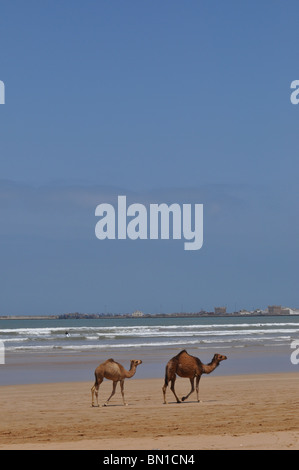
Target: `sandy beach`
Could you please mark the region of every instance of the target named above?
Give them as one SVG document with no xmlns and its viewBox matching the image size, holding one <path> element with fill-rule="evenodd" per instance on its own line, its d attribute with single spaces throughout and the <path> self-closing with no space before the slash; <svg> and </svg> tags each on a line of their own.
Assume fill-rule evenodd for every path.
<svg viewBox="0 0 299 470">
<path fill-rule="evenodd" d="M 54 383 L 33 385 L 1 386 L 0 450 L 37 449 L 90 449 L 121 450 L 125 449 L 144 450 L 259 449 L 299 449 L 299 373 L 290 373 L 224 376 L 203 376 L 200 385 L 200 397 L 203 402 L 197 403 L 195 393 L 185 403 L 177 404 L 170 389 L 167 393 L 169 404 L 163 405 L 162 389 L 163 379 L 143 379 L 133 378 L 125 381 L 125 393 L 128 406 L 123 406 L 119 386 L 108 407 L 91 408 L 91 390 L 92 382 Z M 100 405 L 110 395 L 112 383 L 105 380 L 100 389 Z M 189 379 L 178 379 L 176 385 L 177 395 L 182 396 L 189 388 Z"/>
</svg>

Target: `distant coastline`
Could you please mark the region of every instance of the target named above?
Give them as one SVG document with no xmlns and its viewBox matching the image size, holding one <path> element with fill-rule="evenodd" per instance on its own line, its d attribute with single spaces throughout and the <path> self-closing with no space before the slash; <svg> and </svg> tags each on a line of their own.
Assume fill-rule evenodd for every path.
<svg viewBox="0 0 299 470">
<path fill-rule="evenodd" d="M 77 313 L 73 314 L 49 315 L 0 315 L 0 321 L 3 320 L 63 320 L 86 319 L 86 320 L 93 319 L 133 319 L 140 318 L 138 319 L 155 318 L 189 318 L 208 317 L 212 318 L 225 317 L 225 318 L 232 317 L 269 317 L 275 316 L 279 317 L 284 316 L 299 316 L 299 312 L 293 313 L 261 313 L 243 313 L 239 312 L 216 314 L 213 312 L 207 312 L 203 313 L 179 313 L 157 314 L 144 314 L 141 316 L 135 316 L 132 314 L 89 314 Z"/>
</svg>

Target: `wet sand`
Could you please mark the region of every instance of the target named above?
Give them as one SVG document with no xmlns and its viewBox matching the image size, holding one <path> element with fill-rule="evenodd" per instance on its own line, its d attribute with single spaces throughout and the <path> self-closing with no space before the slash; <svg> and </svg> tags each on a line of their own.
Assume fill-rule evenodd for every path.
<svg viewBox="0 0 299 470">
<path fill-rule="evenodd" d="M 108 407 L 91 408 L 91 390 L 92 382 L 69 382 L 1 386 L 0 449 L 91 449 L 120 450 L 124 449 L 145 450 L 256 449 L 299 449 L 299 373 L 287 373 L 223 376 L 203 376 L 200 385 L 201 404 L 197 402 L 195 392 L 185 403 L 177 404 L 170 390 L 167 391 L 168 405 L 163 404 L 162 390 L 163 379 L 143 379 L 133 378 L 125 380 L 125 393 L 128 406 L 123 406 L 119 386 Z M 100 405 L 110 396 L 112 385 L 111 381 L 104 381 L 100 389 Z M 176 390 L 179 396 L 185 395 L 190 386 L 189 379 L 177 379 Z"/>
</svg>

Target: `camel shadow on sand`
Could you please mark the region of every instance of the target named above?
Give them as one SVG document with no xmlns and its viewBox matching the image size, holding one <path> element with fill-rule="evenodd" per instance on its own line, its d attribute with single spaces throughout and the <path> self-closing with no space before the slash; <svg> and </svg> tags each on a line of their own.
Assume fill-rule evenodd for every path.
<svg viewBox="0 0 299 470">
<path fill-rule="evenodd" d="M 200 405 L 207 403 L 213 403 L 218 402 L 218 400 L 209 399 L 205 400 L 201 400 L 198 402 L 197 400 L 185 401 L 175 402 L 177 401 L 171 401 L 167 402 L 167 404 L 172 405 L 172 404 L 177 405 L 197 404 Z"/>
</svg>

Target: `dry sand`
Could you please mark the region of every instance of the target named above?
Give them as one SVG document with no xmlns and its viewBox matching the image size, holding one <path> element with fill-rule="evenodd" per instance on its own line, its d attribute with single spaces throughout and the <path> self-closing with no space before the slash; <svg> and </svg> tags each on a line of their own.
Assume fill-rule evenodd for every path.
<svg viewBox="0 0 299 470">
<path fill-rule="evenodd" d="M 117 450 L 129 449 L 140 450 L 259 449 L 299 449 L 299 373 L 278 374 L 231 376 L 203 376 L 200 385 L 201 404 L 195 401 L 195 392 L 185 403 L 176 404 L 169 388 L 167 393 L 169 404 L 163 405 L 162 391 L 163 379 L 131 379 L 125 381 L 125 395 L 129 405 L 123 407 L 119 386 L 108 407 L 92 408 L 90 390 L 92 382 L 44 384 L 36 385 L 6 386 L 0 387 L 1 398 L 0 449 L 94 449 Z M 110 395 L 112 383 L 105 380 L 100 389 L 100 404 Z M 182 396 L 190 387 L 188 379 L 178 379 L 176 385 L 177 395 Z"/>
</svg>

